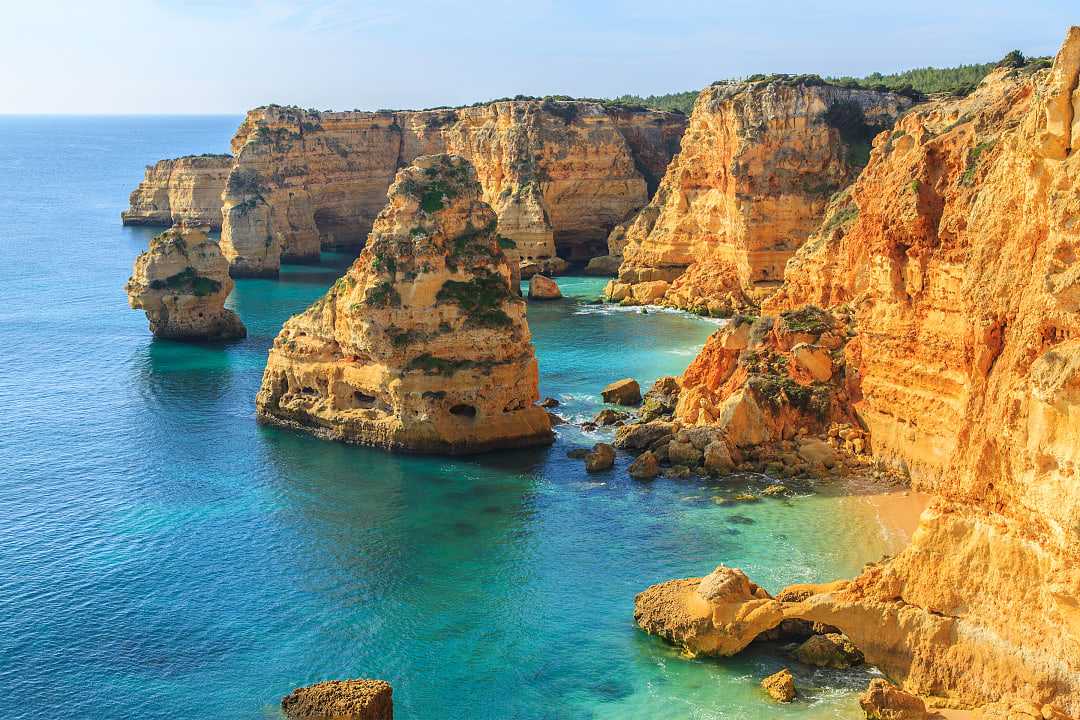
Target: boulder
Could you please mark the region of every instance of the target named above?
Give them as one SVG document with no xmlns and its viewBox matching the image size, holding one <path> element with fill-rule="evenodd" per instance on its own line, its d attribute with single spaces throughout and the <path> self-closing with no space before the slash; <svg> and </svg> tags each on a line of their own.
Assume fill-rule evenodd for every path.
<svg viewBox="0 0 1080 720">
<path fill-rule="evenodd" d="M 670 376 L 665 376 L 658 379 L 644 396 L 644 401 L 639 414 L 642 421 L 648 421 L 663 418 L 670 418 L 674 413 L 678 403 L 680 388 L 677 378 Z"/>
<path fill-rule="evenodd" d="M 799 440 L 798 454 L 800 458 L 810 465 L 815 466 L 833 467 L 836 462 L 836 452 L 828 443 L 816 438 L 805 438 Z"/>
<path fill-rule="evenodd" d="M 794 658 L 805 664 L 820 667 L 827 667 L 837 669 L 845 669 L 863 664 L 864 660 L 863 654 L 854 644 L 851 640 L 841 633 L 830 633 L 823 635 L 814 635 L 797 648 L 794 653 Z"/>
<path fill-rule="evenodd" d="M 607 385 L 601 392 L 601 396 L 605 402 L 626 406 L 635 406 L 640 404 L 642 400 L 639 383 L 631 378 L 626 378 Z"/>
<path fill-rule="evenodd" d="M 586 470 L 589 472 L 597 472 L 609 469 L 613 467 L 615 459 L 615 450 L 612 445 L 604 443 L 597 443 L 589 453 L 584 457 Z"/>
<path fill-rule="evenodd" d="M 546 397 L 538 404 L 542 407 L 547 408 L 552 408 L 557 407 L 561 404 L 557 399 L 550 397 Z"/>
<path fill-rule="evenodd" d="M 652 446 L 663 441 L 664 447 L 679 426 L 675 423 L 663 421 L 650 421 L 652 422 L 630 424 L 619 428 L 616 432 L 614 443 L 616 447 L 631 450 L 654 449 Z"/>
<path fill-rule="evenodd" d="M 629 415 L 607 408 L 603 408 L 594 418 L 592 422 L 599 426 L 610 426 L 626 419 Z"/>
<path fill-rule="evenodd" d="M 387 682 L 379 680 L 357 679 L 328 681 L 296 689 L 282 699 L 281 704 L 282 711 L 288 720 L 393 720 L 392 688 Z"/>
<path fill-rule="evenodd" d="M 789 669 L 785 668 L 778 672 L 763 679 L 761 683 L 761 686 L 771 698 L 779 702 L 790 702 L 794 700 L 796 696 L 796 691 L 794 683 L 794 678 Z"/>
<path fill-rule="evenodd" d="M 696 467 L 702 464 L 703 456 L 703 452 L 694 446 L 691 442 L 674 439 L 669 442 L 667 449 L 667 453 L 669 462 L 674 465 L 683 465 L 689 467 Z"/>
<path fill-rule="evenodd" d="M 731 472 L 735 469 L 735 464 L 732 458 L 730 450 L 726 442 L 722 439 L 718 439 L 707 445 L 704 451 L 703 459 L 705 467 L 712 472 L 720 474 L 726 474 Z"/>
<path fill-rule="evenodd" d="M 658 476 L 660 472 L 659 461 L 656 455 L 650 451 L 645 451 L 632 462 L 628 469 L 628 473 L 632 478 L 640 480 L 649 480 Z"/>
<path fill-rule="evenodd" d="M 529 281 L 528 298 L 541 300 L 558 299 L 562 298 L 562 294 L 557 282 L 550 278 L 540 274 L 534 274 Z"/>
<path fill-rule="evenodd" d="M 151 239 L 148 250 L 139 255 L 125 288 L 131 308 L 144 310 L 152 333 L 157 337 L 182 340 L 225 340 L 245 337 L 246 329 L 237 315 L 224 307 L 225 300 L 235 285 L 228 272 L 228 264 L 217 243 L 209 239 L 203 229 L 176 226 Z"/>
<path fill-rule="evenodd" d="M 926 720 L 929 716 L 927 709 L 923 700 L 917 696 L 897 688 L 886 680 L 879 678 L 874 678 L 870 683 L 867 689 L 859 698 L 859 704 L 868 720 Z"/>
<path fill-rule="evenodd" d="M 832 378 L 833 370 L 832 357 L 827 349 L 819 345 L 801 343 L 794 346 L 790 351 L 797 364 L 811 376 L 816 382 L 827 382 Z"/>
</svg>

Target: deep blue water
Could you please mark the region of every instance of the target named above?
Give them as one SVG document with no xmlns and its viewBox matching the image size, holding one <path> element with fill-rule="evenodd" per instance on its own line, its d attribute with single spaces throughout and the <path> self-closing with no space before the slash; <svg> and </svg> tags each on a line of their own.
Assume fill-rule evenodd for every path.
<svg viewBox="0 0 1080 720">
<path fill-rule="evenodd" d="M 887 547 L 871 512 L 845 498 L 822 494 L 736 506 L 719 506 L 712 499 L 744 490 L 752 480 L 633 482 L 621 458 L 615 471 L 589 477 L 566 449 L 600 439 L 564 425 L 553 448 L 459 460 L 404 457 L 326 442 L 255 423 L 253 402 L 268 348 L 281 323 L 320 295 L 350 259 L 329 253 L 320 267 L 287 267 L 280 280 L 240 280 L 229 302 L 248 325 L 249 338 L 232 345 L 188 345 L 151 339 L 143 313 L 128 309 L 122 287 L 151 230 L 121 227 L 118 215 L 147 162 L 184 153 L 225 151 L 239 117 L 36 118 L 0 117 L 0 402 L 0 682 L 7 718 L 180 719 L 277 718 L 277 701 L 294 686 L 333 677 L 376 676 L 393 682 L 397 716 L 406 719 L 858 717 L 851 688 L 865 686 L 865 675 L 795 671 L 806 699 L 787 708 L 765 702 L 756 684 L 785 660 L 761 650 L 728 661 L 690 661 L 633 628 L 633 594 L 659 580 L 708 572 L 718 561 L 744 568 L 767 587 L 850 574 Z M 644 382 L 682 370 L 715 325 L 683 314 L 602 308 L 586 304 L 603 285 L 595 279 L 563 278 L 566 300 L 530 306 L 529 318 L 540 357 L 542 393 L 563 399 L 562 414 L 579 419 L 598 410 L 597 392 L 607 381 L 629 375 Z"/>
</svg>

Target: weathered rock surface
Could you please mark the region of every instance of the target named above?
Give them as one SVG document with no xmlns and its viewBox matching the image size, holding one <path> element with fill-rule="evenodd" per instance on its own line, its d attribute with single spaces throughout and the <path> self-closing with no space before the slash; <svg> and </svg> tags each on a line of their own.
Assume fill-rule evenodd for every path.
<svg viewBox="0 0 1080 720">
<path fill-rule="evenodd" d="M 287 720 L 393 720 L 392 688 L 389 683 L 380 680 L 358 679 L 342 681 L 327 681 L 294 690 L 280 701 L 282 710 Z"/>
<path fill-rule="evenodd" d="M 596 443 L 591 451 L 584 457 L 586 470 L 589 472 L 597 472 L 609 469 L 613 467 L 615 458 L 615 450 L 612 445 L 604 443 Z"/>
<path fill-rule="evenodd" d="M 538 263 L 541 273 L 559 272 L 561 259 L 584 260 L 604 252 L 607 234 L 616 223 L 647 202 L 649 177 L 662 170 L 675 151 L 686 121 L 681 115 L 650 110 L 624 111 L 585 101 L 517 100 L 454 109 L 407 112 L 316 112 L 274 105 L 251 110 L 232 141 L 236 160 L 224 197 L 222 246 L 236 274 L 274 274 L 282 259 L 317 260 L 319 247 L 359 246 L 367 235 L 397 168 L 424 154 L 451 153 L 465 157 L 475 165 L 485 201 L 495 210 L 506 253 L 515 261 Z"/>
<path fill-rule="evenodd" d="M 806 303 L 850 311 L 849 340 L 842 346 L 846 400 L 868 432 L 873 454 L 908 471 L 914 488 L 934 495 L 908 548 L 885 563 L 869 566 L 855 581 L 809 590 L 803 600 L 784 607 L 784 615 L 839 627 L 873 663 L 908 692 L 944 698 L 953 706 L 979 707 L 1006 697 L 1080 716 L 1080 455 L 1080 315 L 1075 280 L 1080 272 L 1080 178 L 1080 101 L 1080 28 L 1072 28 L 1051 69 L 1000 69 L 991 74 L 971 96 L 933 101 L 904 116 L 893 132 L 878 135 L 869 164 L 846 196 L 839 196 L 818 231 L 788 264 L 784 288 L 762 306 L 766 312 L 803 308 Z M 730 357 L 711 341 L 694 365 L 695 383 L 684 379 L 680 410 L 694 384 L 712 387 L 733 375 Z M 790 332 L 783 345 L 830 344 Z"/>
<path fill-rule="evenodd" d="M 640 391 L 640 387 L 636 380 L 630 378 L 627 378 L 611 383 L 603 388 L 600 395 L 605 402 L 628 406 L 634 406 L 642 403 L 642 397 Z"/>
<path fill-rule="evenodd" d="M 635 621 L 645 631 L 659 636 L 694 655 L 732 655 L 742 650 L 761 633 L 778 625 L 784 618 L 782 605 L 761 588 L 750 581 L 742 571 L 720 565 L 706 577 L 671 581 L 651 586 L 635 597 Z"/>
<path fill-rule="evenodd" d="M 198 155 L 162 160 L 151 166 L 146 167 L 144 179 L 130 195 L 130 208 L 120 214 L 125 225 L 154 225 L 171 226 L 175 224 L 204 225 L 217 231 L 222 225 L 222 195 L 233 161 L 232 155 Z"/>
<path fill-rule="evenodd" d="M 852 305 L 860 359 L 852 364 L 860 380 L 856 411 L 870 432 L 874 455 L 909 468 L 914 488 L 936 496 L 909 548 L 884 566 L 871 568 L 845 591 L 819 603 L 868 656 L 906 689 L 978 706 L 1009 694 L 1080 715 L 1080 392 L 1080 309 L 1076 280 L 1080 275 L 1080 134 L 1077 89 L 1080 78 L 1080 28 L 1073 27 L 1049 71 L 998 69 L 968 98 L 935 101 L 905 116 L 891 133 L 877 138 L 869 166 L 850 190 L 847 209 L 836 210 L 788 266 L 786 285 L 769 306 L 780 309 L 806 302 Z"/>
<path fill-rule="evenodd" d="M 323 437 L 406 451 L 458 454 L 552 442 L 547 411 L 536 405 L 538 372 L 522 300 L 510 291 L 511 267 L 498 242 L 495 214 L 482 200 L 472 165 L 459 156 L 423 156 L 399 172 L 363 252 L 344 276 L 313 307 L 287 321 L 271 350 L 257 402 L 258 416 L 264 420 L 309 431 Z"/>
<path fill-rule="evenodd" d="M 781 280 L 785 262 L 817 226 L 831 194 L 850 183 L 859 168 L 860 148 L 867 148 L 875 130 L 889 126 L 910 101 L 893 93 L 843 88 L 780 76 L 752 82 L 716 84 L 704 90 L 697 100 L 680 150 L 648 206 L 611 233 L 608 253 L 624 257 L 617 280 L 609 284 L 606 295 L 615 302 L 627 298 L 726 315 L 752 304 L 757 289 Z M 649 283 L 648 299 L 641 299 L 638 287 Z"/>
<path fill-rule="evenodd" d="M 796 696 L 796 689 L 794 683 L 794 678 L 789 669 L 785 668 L 776 673 L 765 678 L 761 681 L 761 686 L 771 698 L 779 702 L 790 702 L 794 700 Z"/>
<path fill-rule="evenodd" d="M 877 678 L 871 681 L 867 689 L 859 698 L 859 704 L 868 720 L 926 720 L 929 716 L 924 701 L 919 697 L 895 687 L 885 679 Z"/>
<path fill-rule="evenodd" d="M 642 480 L 649 480 L 658 476 L 660 472 L 660 468 L 658 459 L 652 451 L 645 451 L 632 462 L 628 469 L 628 473 L 632 478 Z"/>
<path fill-rule="evenodd" d="M 528 295 L 529 299 L 549 300 L 554 299 L 560 299 L 562 295 L 561 291 L 556 281 L 543 275 L 538 274 L 530 277 Z"/>
<path fill-rule="evenodd" d="M 849 638 L 840 633 L 814 634 L 795 650 L 794 657 L 799 661 L 808 665 L 838 669 L 845 669 L 863 664 L 864 656 Z"/>
<path fill-rule="evenodd" d="M 228 264 L 215 241 L 210 240 L 202 230 L 188 227 L 174 227 L 153 238 L 147 251 L 140 254 L 135 262 L 132 275 L 125 286 L 131 308 L 144 310 L 154 335 L 162 338 L 216 340 L 242 338 L 247 334 L 244 325 L 233 311 L 224 308 L 224 303 L 234 285 L 228 273 Z"/>
</svg>

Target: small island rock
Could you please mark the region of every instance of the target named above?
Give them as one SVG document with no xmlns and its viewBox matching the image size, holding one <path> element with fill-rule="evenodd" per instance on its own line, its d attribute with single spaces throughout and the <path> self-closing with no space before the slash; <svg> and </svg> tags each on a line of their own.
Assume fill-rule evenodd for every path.
<svg viewBox="0 0 1080 720">
<path fill-rule="evenodd" d="M 281 700 L 282 711 L 288 720 L 393 720 L 392 687 L 386 681 L 366 679 L 328 681 L 296 689 Z"/>
<path fill-rule="evenodd" d="M 794 700 L 796 696 L 796 691 L 794 683 L 794 678 L 789 669 L 785 668 L 778 672 L 765 678 L 761 683 L 762 687 L 773 700 L 786 703 Z"/>
<path fill-rule="evenodd" d="M 585 464 L 587 472 L 596 472 L 609 469 L 614 466 L 615 454 L 615 450 L 612 445 L 604 443 L 596 443 L 592 451 L 585 456 Z"/>
<path fill-rule="evenodd" d="M 131 308 L 145 310 L 153 335 L 163 338 L 191 340 L 218 340 L 243 338 L 247 330 L 237 315 L 223 306 L 234 285 L 228 273 L 228 265 L 217 243 L 209 239 L 203 230 L 192 227 L 175 226 L 153 238 L 147 251 L 140 254 L 135 262 L 133 272 L 125 287 Z"/>
<path fill-rule="evenodd" d="M 558 299 L 562 298 L 562 294 L 557 282 L 548 277 L 541 274 L 535 274 L 530 278 L 529 283 L 528 298 L 541 300 Z"/>
</svg>

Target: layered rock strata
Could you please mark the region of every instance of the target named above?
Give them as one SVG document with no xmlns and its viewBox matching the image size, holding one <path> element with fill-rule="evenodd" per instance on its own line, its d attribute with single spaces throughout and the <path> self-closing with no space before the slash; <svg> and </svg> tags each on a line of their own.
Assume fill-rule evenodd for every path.
<svg viewBox="0 0 1080 720">
<path fill-rule="evenodd" d="M 208 238 L 203 228 L 174 227 L 152 239 L 147 250 L 139 255 L 134 264 L 133 272 L 125 287 L 131 308 L 145 310 L 152 332 L 157 337 L 173 339 L 200 339 L 215 340 L 240 338 L 246 335 L 246 328 L 233 311 L 224 308 L 224 303 L 234 284 L 228 273 L 228 264 L 216 243 Z"/>
<path fill-rule="evenodd" d="M 623 257 L 618 278 L 607 287 L 610 300 L 661 304 L 728 314 L 751 305 L 759 293 L 780 281 L 785 263 L 820 222 L 830 195 L 849 184 L 860 168 L 874 132 L 892 125 L 897 115 L 911 104 L 909 99 L 887 92 L 841 88 L 816 80 L 776 76 L 752 82 L 714 84 L 698 97 L 678 156 L 673 160 L 649 205 L 613 231 L 609 239 L 609 254 Z"/>
<path fill-rule="evenodd" d="M 506 251 L 513 260 L 536 264 L 544 273 L 559 269 L 557 254 L 574 261 L 602 253 L 608 233 L 615 224 L 648 201 L 649 183 L 659 177 L 676 148 L 686 121 L 680 114 L 646 110 L 630 111 L 582 101 L 515 100 L 455 109 L 406 112 L 319 112 L 276 106 L 261 107 L 249 112 L 232 142 L 236 159 L 223 198 L 224 222 L 222 244 L 236 274 L 275 274 L 282 260 L 316 260 L 320 247 L 359 246 L 367 235 L 396 170 L 423 154 L 454 153 L 472 161 L 482 188 L 482 198 L 497 212 L 499 233 L 508 239 Z"/>
<path fill-rule="evenodd" d="M 500 247 L 494 211 L 480 199 L 480 188 L 471 165 L 460 156 L 422 156 L 398 173 L 366 245 L 356 262 L 326 295 L 305 312 L 288 320 L 273 344 L 256 404 L 261 420 L 306 430 L 319 436 L 404 451 L 454 454 L 549 443 L 553 440 L 547 413 L 536 405 L 538 371 L 525 314 L 525 302 L 511 290 L 511 264 Z"/>
<path fill-rule="evenodd" d="M 1071 29 L 1051 68 L 1003 69 L 993 72 L 969 98 L 936 100 L 904 116 L 893 132 L 877 137 L 869 165 L 845 197 L 839 198 L 813 239 L 788 264 L 784 289 L 764 304 L 767 311 L 797 308 L 808 302 L 850 309 L 852 339 L 845 348 L 850 407 L 867 430 L 873 455 L 907 471 L 915 488 L 934 496 L 909 547 L 893 559 L 869 567 L 852 582 L 802 589 L 782 614 L 839 626 L 877 666 L 905 690 L 958 706 L 1030 707 L 1043 716 L 1080 715 L 1080 333 L 1080 93 L 1080 27 Z"/>
<path fill-rule="evenodd" d="M 120 214 L 125 225 L 152 225 L 171 226 L 178 223 L 207 226 L 215 230 L 222 229 L 222 193 L 233 164 L 231 155 L 199 155 L 163 160 L 146 167 L 144 179 L 130 195 L 130 208 Z"/>
</svg>

